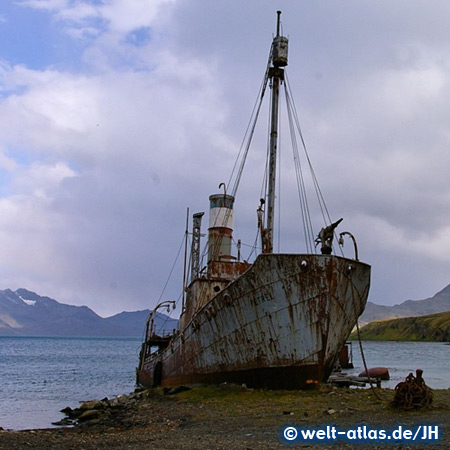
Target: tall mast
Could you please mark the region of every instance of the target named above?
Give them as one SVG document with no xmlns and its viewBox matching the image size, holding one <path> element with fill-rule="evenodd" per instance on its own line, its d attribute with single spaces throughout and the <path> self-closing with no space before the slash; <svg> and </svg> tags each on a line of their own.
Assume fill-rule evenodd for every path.
<svg viewBox="0 0 450 450">
<path fill-rule="evenodd" d="M 267 253 L 273 253 L 273 238 L 274 222 L 275 200 L 276 172 L 277 147 L 278 143 L 278 121 L 279 99 L 279 88 L 284 79 L 284 71 L 283 67 L 287 65 L 288 43 L 288 39 L 280 35 L 280 21 L 281 11 L 277 11 L 277 33 L 272 44 L 272 64 L 269 70 L 268 76 L 271 81 L 272 96 L 270 121 L 269 166 L 268 189 L 267 220 L 267 244 L 264 250 Z"/>
</svg>

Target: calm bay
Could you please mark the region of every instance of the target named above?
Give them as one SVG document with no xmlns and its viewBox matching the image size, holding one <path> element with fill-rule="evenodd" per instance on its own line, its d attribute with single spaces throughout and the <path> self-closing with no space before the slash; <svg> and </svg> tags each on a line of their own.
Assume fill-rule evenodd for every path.
<svg viewBox="0 0 450 450">
<path fill-rule="evenodd" d="M 0 337 L 0 426 L 6 429 L 26 429 L 51 427 L 51 423 L 60 420 L 64 417 L 59 411 L 66 406 L 75 407 L 79 406 L 79 401 L 108 397 L 131 392 L 135 389 L 135 368 L 137 364 L 141 340 L 137 338 L 59 338 L 37 337 Z"/>
<path fill-rule="evenodd" d="M 133 392 L 135 385 L 135 371 L 141 342 L 140 338 L 58 338 L 36 337 L 0 337 L 0 426 L 6 429 L 26 429 L 51 427 L 51 423 L 60 420 L 63 416 L 59 411 L 66 406 L 77 407 L 80 401 L 114 396 L 120 394 Z M 450 389 L 450 345 L 443 343 L 413 342 L 363 342 L 363 348 L 368 367 L 388 366 L 391 376 L 391 381 L 383 382 L 383 386 L 392 388 L 409 374 L 419 368 L 424 370 L 424 377 L 427 384 L 434 389 Z M 350 374 L 356 374 L 364 370 L 358 342 L 353 342 L 353 361 L 356 368 L 345 371 Z"/>
</svg>

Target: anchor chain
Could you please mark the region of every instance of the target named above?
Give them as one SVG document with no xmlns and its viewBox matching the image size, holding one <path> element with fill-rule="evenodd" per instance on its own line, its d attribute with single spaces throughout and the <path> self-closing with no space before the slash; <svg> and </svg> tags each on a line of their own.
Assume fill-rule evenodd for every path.
<svg viewBox="0 0 450 450">
<path fill-rule="evenodd" d="M 422 377 L 423 371 L 420 369 L 416 369 L 416 377 L 411 373 L 406 377 L 405 381 L 398 383 L 396 387 L 393 402 L 393 406 L 407 410 L 421 408 L 430 408 L 433 398 L 432 390 L 427 385 Z"/>
</svg>

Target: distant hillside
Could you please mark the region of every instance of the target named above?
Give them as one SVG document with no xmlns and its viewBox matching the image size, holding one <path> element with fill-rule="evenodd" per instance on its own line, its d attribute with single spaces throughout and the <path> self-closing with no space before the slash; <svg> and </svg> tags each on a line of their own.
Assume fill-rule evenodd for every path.
<svg viewBox="0 0 450 450">
<path fill-rule="evenodd" d="M 142 337 L 144 332 L 149 310 L 130 312 L 123 312 L 107 318 L 102 318 L 89 308 L 85 306 L 73 306 L 60 303 L 48 297 L 44 297 L 25 289 L 11 290 L 0 290 L 0 336 L 11 336 L 15 335 L 30 336 L 129 336 Z M 368 302 L 366 309 L 360 319 L 360 325 L 379 320 L 394 318 L 423 316 L 441 312 L 450 311 L 450 285 L 431 297 L 423 300 L 409 300 L 395 306 L 383 306 Z M 157 333 L 171 331 L 177 327 L 178 321 L 158 312 L 155 323 Z"/>
<path fill-rule="evenodd" d="M 89 308 L 85 306 L 73 306 L 60 303 L 48 297 L 43 297 L 25 289 L 11 290 L 0 290 L 0 336 L 63 336 L 104 337 L 108 336 L 127 337 L 142 337 L 145 330 L 146 323 L 150 310 L 132 312 L 124 312 L 108 318 L 102 318 Z M 155 321 L 155 327 L 157 331 L 161 329 L 169 331 L 177 327 L 177 320 L 168 318 L 166 315 L 157 313 Z"/>
<path fill-rule="evenodd" d="M 361 339 L 366 340 L 388 340 L 411 341 L 427 341 L 450 342 L 450 311 L 431 315 L 416 317 L 403 318 L 380 321 L 372 322 L 364 326 L 360 331 Z"/>
<path fill-rule="evenodd" d="M 142 337 L 145 331 L 145 326 L 151 310 L 140 310 L 142 311 L 128 312 L 123 312 L 108 318 L 102 319 L 115 329 L 123 328 L 126 329 L 130 336 L 137 336 Z M 170 332 L 177 328 L 178 324 L 178 319 L 173 319 L 163 314 L 157 313 L 155 323 L 155 332 L 158 334 L 164 334 L 164 332 Z"/>
<path fill-rule="evenodd" d="M 368 302 L 365 310 L 359 320 L 360 325 L 366 324 L 370 322 L 393 318 L 410 317 L 423 316 L 448 311 L 450 311 L 450 284 L 434 296 L 423 300 L 408 300 L 400 304 L 392 306 L 383 306 Z"/>
</svg>

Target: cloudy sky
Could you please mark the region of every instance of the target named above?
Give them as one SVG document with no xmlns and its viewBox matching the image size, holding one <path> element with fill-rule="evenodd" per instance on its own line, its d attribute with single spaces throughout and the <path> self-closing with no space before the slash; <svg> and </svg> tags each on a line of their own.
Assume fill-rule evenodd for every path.
<svg viewBox="0 0 450 450">
<path fill-rule="evenodd" d="M 237 0 L 4 0 L 0 5 L 0 289 L 23 287 L 65 303 L 89 306 L 102 316 L 152 307 L 159 299 L 172 267 L 175 271 L 162 298 L 176 299 L 180 290 L 182 261 L 173 266 L 183 240 L 187 206 L 191 212 L 207 211 L 209 194 L 218 192 L 219 183 L 228 181 L 263 77 L 276 19 L 276 10 L 281 8 L 283 31 L 290 38 L 288 73 L 307 146 L 332 219 L 345 217 L 339 231 L 350 230 L 357 238 L 361 259 L 373 266 L 370 300 L 381 305 L 428 297 L 450 284 L 450 3 L 446 0 L 311 1 Z M 235 238 L 251 244 L 254 240 L 266 139 L 262 135 L 251 150 L 236 203 Z M 294 217 L 295 183 L 282 187 L 284 227 L 280 231 L 280 251 L 304 252 L 300 222 Z M 289 178 L 293 161 L 289 148 L 282 145 L 282 169 Z M 349 243 L 344 248 L 349 257 L 353 253 Z"/>
</svg>

